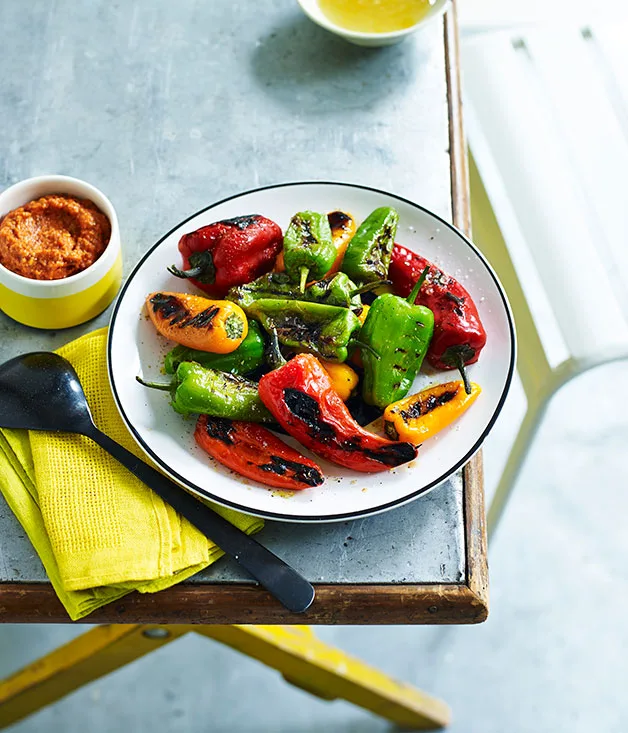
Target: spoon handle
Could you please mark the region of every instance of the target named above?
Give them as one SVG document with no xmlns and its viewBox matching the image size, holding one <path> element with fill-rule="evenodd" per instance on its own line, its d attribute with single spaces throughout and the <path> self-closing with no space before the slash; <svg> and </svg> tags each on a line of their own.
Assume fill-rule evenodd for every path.
<svg viewBox="0 0 628 733">
<path fill-rule="evenodd" d="M 231 556 L 291 612 L 302 613 L 312 604 L 315 592 L 311 584 L 282 560 L 169 479 L 145 463 L 101 431 L 94 427 L 87 435 L 123 465 L 222 549 L 227 554 Z"/>
</svg>

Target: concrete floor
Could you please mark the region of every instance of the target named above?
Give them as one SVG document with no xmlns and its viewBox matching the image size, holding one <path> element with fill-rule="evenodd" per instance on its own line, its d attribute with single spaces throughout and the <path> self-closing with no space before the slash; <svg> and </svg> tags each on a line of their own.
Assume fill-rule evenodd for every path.
<svg viewBox="0 0 628 733">
<path fill-rule="evenodd" d="M 628 729 L 627 671 L 628 627 L 626 623 L 628 535 L 624 528 L 628 510 L 628 478 L 624 454 L 628 440 L 628 407 L 623 386 L 628 382 L 628 364 L 620 363 L 600 368 L 565 387 L 552 403 L 491 548 L 491 613 L 487 624 L 473 627 L 323 627 L 318 636 L 397 676 L 447 700 L 454 710 L 452 733 L 602 732 L 623 733 Z M 267 733 L 375 733 L 389 730 L 389 724 L 343 702 L 325 703 L 287 685 L 275 672 L 216 643 L 191 635 L 80 691 L 11 728 L 16 733 L 117 733 L 122 730 L 137 733 Z M 0 626 L 0 677 L 76 635 L 76 626 Z M 489 481 L 497 472 L 508 427 L 508 414 L 484 451 Z"/>
</svg>

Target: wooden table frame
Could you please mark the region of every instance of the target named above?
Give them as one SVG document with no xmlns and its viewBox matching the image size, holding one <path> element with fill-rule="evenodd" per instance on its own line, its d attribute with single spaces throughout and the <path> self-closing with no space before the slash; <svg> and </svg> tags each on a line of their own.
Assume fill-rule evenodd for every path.
<svg viewBox="0 0 628 733">
<path fill-rule="evenodd" d="M 464 531 L 466 554 L 466 580 L 460 584 L 316 585 L 316 599 L 307 614 L 290 614 L 264 590 L 256 586 L 240 584 L 182 584 L 155 594 L 131 594 L 94 612 L 84 619 L 84 623 L 311 624 L 458 624 L 483 622 L 488 616 L 488 582 L 487 549 L 481 453 L 477 453 L 463 468 Z M 471 230 L 466 147 L 462 120 L 457 23 L 454 9 L 447 13 L 444 27 L 449 117 L 452 205 L 453 223 L 466 234 Z M 43 583 L 0 583 L 0 622 L 67 623 L 68 618 L 51 585 Z"/>
</svg>

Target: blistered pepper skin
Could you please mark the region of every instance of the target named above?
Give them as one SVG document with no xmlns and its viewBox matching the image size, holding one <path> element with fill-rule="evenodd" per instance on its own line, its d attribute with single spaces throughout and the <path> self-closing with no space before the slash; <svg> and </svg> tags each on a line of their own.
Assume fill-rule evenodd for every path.
<svg viewBox="0 0 628 733">
<path fill-rule="evenodd" d="M 281 229 L 276 223 L 260 215 L 252 214 L 219 221 L 184 235 L 180 239 L 178 247 L 183 259 L 183 269 L 173 266 L 168 270 L 176 276 L 189 279 L 198 287 L 214 297 L 223 297 L 230 288 L 250 281 L 271 270 L 284 241 Z"/>
<path fill-rule="evenodd" d="M 293 349 L 309 351 L 326 360 L 338 362 L 343 362 L 347 359 L 349 346 L 355 333 L 360 329 L 360 322 L 357 316 L 348 308 L 296 300 L 268 299 L 258 299 L 247 310 L 251 317 L 257 319 L 268 333 L 276 332 L 279 342 L 283 345 Z"/>
<path fill-rule="evenodd" d="M 466 289 L 456 280 L 420 255 L 395 243 L 388 273 L 396 294 L 402 297 L 407 297 L 425 268 L 429 266 L 429 273 L 416 298 L 415 303 L 429 308 L 434 314 L 434 334 L 425 359 L 437 369 L 455 369 L 476 362 L 486 342 L 486 333 L 481 321 L 476 305 Z"/>
<path fill-rule="evenodd" d="M 260 367 L 264 362 L 264 350 L 265 342 L 259 325 L 254 321 L 249 321 L 248 326 L 248 334 L 237 349 L 227 354 L 218 354 L 192 349 L 181 345 L 177 346 L 167 353 L 164 359 L 164 371 L 168 374 L 175 374 L 180 363 L 187 362 L 195 362 L 212 369 L 242 376 Z"/>
<path fill-rule="evenodd" d="M 201 415 L 198 420 L 195 432 L 195 440 L 200 447 L 216 460 L 241 475 L 269 486 L 295 491 L 317 486 L 324 482 L 324 477 L 319 466 L 282 441 L 267 429 L 256 423 L 218 418 Z"/>
<path fill-rule="evenodd" d="M 248 323 L 245 313 L 237 304 L 223 300 L 211 300 L 201 296 L 186 293 L 156 292 L 146 297 L 146 310 L 153 324 L 159 333 L 166 338 L 191 349 L 219 354 L 228 354 L 236 350 L 248 334 Z"/>
<path fill-rule="evenodd" d="M 138 376 L 137 381 L 147 387 L 170 392 L 172 409 L 181 414 L 205 414 L 217 417 L 257 422 L 272 422 L 272 416 L 263 404 L 259 396 L 257 383 L 240 376 L 204 367 L 195 362 L 182 362 L 177 368 L 176 374 L 170 383 L 157 383 L 144 380 Z"/>
<path fill-rule="evenodd" d="M 409 441 L 415 444 L 420 444 L 457 420 L 473 403 L 482 391 L 477 383 L 471 383 L 471 392 L 467 394 L 463 381 L 453 381 L 436 385 L 389 405 L 384 412 L 384 425 L 387 435 L 392 439 Z"/>
<path fill-rule="evenodd" d="M 283 250 L 285 270 L 289 277 L 299 284 L 300 293 L 304 291 L 306 282 L 319 279 L 328 273 L 336 259 L 336 250 L 332 241 L 332 235 L 327 215 L 311 211 L 302 211 L 293 216 L 284 236 L 284 246 Z"/>
<path fill-rule="evenodd" d="M 371 347 L 377 355 L 370 351 L 363 351 L 364 378 L 362 389 L 363 398 L 368 404 L 383 408 L 405 396 L 409 391 L 420 368 L 432 337 L 434 326 L 434 316 L 428 308 L 414 305 L 395 295 L 386 293 L 377 297 L 371 306 L 360 334 L 360 340 Z"/>
<path fill-rule="evenodd" d="M 283 428 L 303 445 L 318 455 L 340 465 L 360 472 L 378 472 L 388 470 L 414 459 L 417 454 L 416 446 L 406 442 L 394 442 L 368 432 L 355 422 L 339 395 L 333 388 L 329 377 L 316 358 L 309 354 L 300 354 L 281 367 L 263 376 L 259 384 L 259 394 L 264 404 Z"/>
<path fill-rule="evenodd" d="M 390 207 L 380 207 L 372 212 L 361 224 L 347 246 L 341 268 L 351 279 L 358 283 L 374 282 L 386 279 L 399 218 L 397 211 Z"/>
</svg>

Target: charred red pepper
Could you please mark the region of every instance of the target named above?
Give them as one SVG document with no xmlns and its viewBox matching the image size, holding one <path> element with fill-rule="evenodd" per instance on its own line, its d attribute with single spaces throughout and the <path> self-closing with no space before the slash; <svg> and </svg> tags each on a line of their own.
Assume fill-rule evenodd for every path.
<svg viewBox="0 0 628 733">
<path fill-rule="evenodd" d="M 471 387 L 463 366 L 476 362 L 486 342 L 486 333 L 482 324 L 475 304 L 466 289 L 455 279 L 421 256 L 400 245 L 395 243 L 387 276 L 398 296 L 408 296 L 426 267 L 430 268 L 425 281 L 418 293 L 415 303 L 428 307 L 434 314 L 434 334 L 425 358 L 432 366 L 442 369 L 459 369 L 463 378 L 467 394 L 471 394 Z"/>
<path fill-rule="evenodd" d="M 417 449 L 411 443 L 391 441 L 366 431 L 354 420 L 340 397 L 333 388 L 329 377 L 317 359 L 312 354 L 299 354 L 283 366 L 263 376 L 259 383 L 259 394 L 263 402 L 283 428 L 303 445 L 322 457 L 351 469 L 364 472 L 384 471 L 410 461 L 416 457 Z"/>
<path fill-rule="evenodd" d="M 247 283 L 270 271 L 283 244 L 283 237 L 281 229 L 276 223 L 260 215 L 248 215 L 220 221 L 203 227 L 193 232 L 186 234 L 180 239 L 178 247 L 183 259 L 183 270 L 173 266 L 167 269 L 177 277 L 188 278 L 198 287 L 215 297 L 223 297 L 231 287 Z"/>
<path fill-rule="evenodd" d="M 267 429 L 254 423 L 200 415 L 195 430 L 195 440 L 200 447 L 216 460 L 239 474 L 270 486 L 292 490 L 300 490 L 322 484 L 324 480 L 320 467 L 315 463 L 284 443 Z"/>
</svg>

